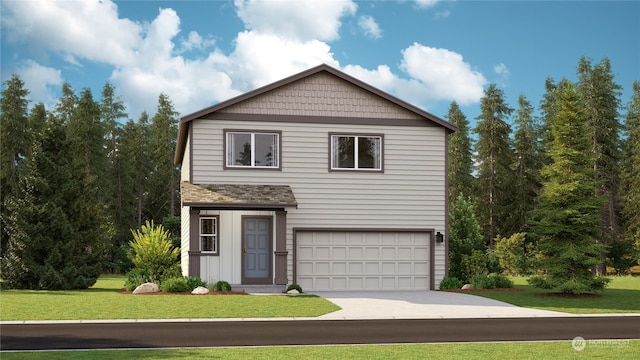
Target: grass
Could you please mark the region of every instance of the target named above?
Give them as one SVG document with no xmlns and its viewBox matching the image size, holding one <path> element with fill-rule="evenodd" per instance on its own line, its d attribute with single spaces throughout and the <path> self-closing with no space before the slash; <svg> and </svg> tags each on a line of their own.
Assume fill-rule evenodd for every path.
<svg viewBox="0 0 640 360">
<path fill-rule="evenodd" d="M 166 319 L 199 318 L 263 318 L 286 317 L 314 317 L 338 310 L 338 306 L 322 298 L 315 296 L 301 296 L 213 295 L 135 295 L 119 293 L 125 281 L 125 277 L 118 275 L 105 275 L 100 277 L 94 286 L 86 290 L 62 291 L 0 290 L 0 320 L 86 320 L 109 319 Z"/>
<path fill-rule="evenodd" d="M 330 346 L 257 347 L 233 348 L 152 350 L 60 351 L 54 352 L 2 353 L 2 360 L 27 359 L 53 359 L 76 360 L 83 359 L 112 360 L 125 358 L 146 359 L 287 359 L 393 359 L 418 359 L 422 358 L 443 359 L 461 359 L 468 360 L 492 358 L 501 359 L 537 359 L 553 358 L 557 360 L 582 358 L 599 359 L 637 359 L 640 352 L 640 340 L 620 340 L 603 342 L 587 342 L 586 347 L 581 351 L 574 350 L 570 341 L 546 342 L 491 343 L 382 345 Z"/>
<path fill-rule="evenodd" d="M 578 314 L 617 313 L 640 313 L 640 277 L 622 276 L 613 276 L 609 286 L 598 297 L 570 298 L 547 296 L 540 296 L 541 293 L 549 292 L 547 290 L 539 289 L 527 284 L 525 277 L 512 277 L 516 288 L 525 289 L 521 292 L 471 292 L 470 294 L 498 300 L 523 307 Z"/>
</svg>

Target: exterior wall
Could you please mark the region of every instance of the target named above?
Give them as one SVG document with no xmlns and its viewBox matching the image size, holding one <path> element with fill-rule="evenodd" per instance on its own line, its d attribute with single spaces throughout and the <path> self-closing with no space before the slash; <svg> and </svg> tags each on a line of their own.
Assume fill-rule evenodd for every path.
<svg viewBox="0 0 640 360">
<path fill-rule="evenodd" d="M 287 269 L 291 281 L 293 270 L 293 259 L 292 227 L 355 228 L 429 228 L 445 233 L 446 174 L 446 158 L 445 129 L 441 127 L 394 126 L 276 122 L 218 120 L 196 120 L 192 121 L 192 179 L 194 184 L 218 183 L 223 184 L 269 184 L 290 185 L 299 204 L 298 208 L 287 208 L 287 248 L 289 252 Z M 282 131 L 282 171 L 223 169 L 224 155 L 223 129 L 272 130 Z M 329 172 L 329 132 L 384 134 L 383 173 L 362 171 Z M 435 279 L 437 287 L 445 272 L 445 246 L 441 243 L 435 246 L 436 268 Z M 226 280 L 232 282 L 240 276 L 220 264 L 222 278 L 230 274 Z M 204 262 L 201 266 L 203 275 L 206 268 L 217 265 Z M 240 249 L 231 251 L 239 255 Z"/>
<path fill-rule="evenodd" d="M 227 281 L 231 284 L 242 284 L 242 216 L 272 216 L 274 221 L 273 225 L 272 242 L 275 241 L 275 212 L 269 211 L 234 211 L 202 210 L 199 215 L 219 215 L 219 232 L 220 242 L 219 255 L 202 255 L 199 257 L 200 265 L 200 272 L 199 276 L 202 280 L 212 283 L 221 280 Z M 272 268 L 276 264 L 272 259 Z M 183 242 L 185 241 L 183 233 Z"/>
<path fill-rule="evenodd" d="M 181 181 L 189 181 L 190 179 L 190 174 L 191 168 L 190 157 L 191 151 L 190 147 L 191 143 L 191 139 L 190 136 L 187 140 L 185 149 L 184 156 L 181 166 Z"/>
<path fill-rule="evenodd" d="M 190 208 L 185 206 L 181 207 L 181 264 L 182 274 L 186 276 L 188 275 L 189 263 L 189 258 L 188 253 L 189 249 L 190 229 Z"/>
</svg>

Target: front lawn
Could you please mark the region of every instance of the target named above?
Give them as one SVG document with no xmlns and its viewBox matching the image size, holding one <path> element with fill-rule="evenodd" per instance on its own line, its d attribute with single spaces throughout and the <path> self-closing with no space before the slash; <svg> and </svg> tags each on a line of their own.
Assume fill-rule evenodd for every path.
<svg viewBox="0 0 640 360">
<path fill-rule="evenodd" d="M 538 289 L 528 284 L 525 277 L 512 277 L 516 287 L 526 291 L 515 292 L 495 292 L 487 291 L 469 292 L 469 294 L 494 299 L 523 307 L 579 314 L 612 313 L 640 313 L 640 277 L 624 276 L 613 276 L 608 286 L 599 296 L 568 298 L 553 296 L 541 296 L 549 290 Z"/>
<path fill-rule="evenodd" d="M 289 359 L 421 359 L 425 358 L 436 359 L 458 359 L 467 360 L 492 358 L 497 359 L 543 359 L 552 358 L 556 360 L 571 359 L 637 359 L 640 349 L 640 340 L 616 340 L 601 342 L 587 343 L 585 348 L 580 351 L 573 349 L 571 340 L 555 342 L 482 343 L 472 344 L 416 344 L 404 345 L 328 346 L 258 347 L 197 349 L 152 350 L 153 349 L 137 350 L 67 351 L 7 353 L 2 354 L 2 360 L 30 359 L 47 360 L 61 359 L 68 360 L 90 359 L 94 360 L 129 359 Z"/>
<path fill-rule="evenodd" d="M 104 275 L 88 290 L 63 291 L 0 290 L 0 320 L 86 320 L 109 319 L 176 319 L 199 318 L 263 318 L 286 317 L 315 317 L 338 310 L 338 306 L 320 297 L 309 295 L 199 295 L 135 295 L 119 293 L 126 279 L 119 275 Z"/>
</svg>

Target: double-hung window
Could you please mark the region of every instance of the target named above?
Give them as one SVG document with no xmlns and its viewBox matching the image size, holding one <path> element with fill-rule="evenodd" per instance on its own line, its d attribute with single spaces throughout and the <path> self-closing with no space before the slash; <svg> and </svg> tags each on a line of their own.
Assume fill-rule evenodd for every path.
<svg viewBox="0 0 640 360">
<path fill-rule="evenodd" d="M 252 168 L 275 169 L 280 168 L 280 132 L 256 132 L 234 131 L 227 131 L 225 135 L 226 137 L 226 167 L 231 168 Z"/>
<path fill-rule="evenodd" d="M 383 139 L 382 135 L 360 135 L 338 134 L 330 134 L 331 152 L 331 170 L 359 170 L 382 171 L 382 153 Z"/>
<path fill-rule="evenodd" d="M 219 250 L 218 223 L 218 217 L 200 217 L 200 251 L 205 252 L 211 253 L 218 254 Z"/>
</svg>

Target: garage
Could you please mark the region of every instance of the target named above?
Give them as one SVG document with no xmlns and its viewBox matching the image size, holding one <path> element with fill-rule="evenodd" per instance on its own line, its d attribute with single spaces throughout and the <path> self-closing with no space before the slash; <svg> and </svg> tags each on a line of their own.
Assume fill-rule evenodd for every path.
<svg viewBox="0 0 640 360">
<path fill-rule="evenodd" d="M 294 230 L 295 256 L 295 281 L 306 291 L 349 290 L 427 290 L 432 286 L 430 276 L 432 262 L 430 253 L 431 231 L 401 230 L 330 230 L 314 229 L 312 230 Z"/>
</svg>

